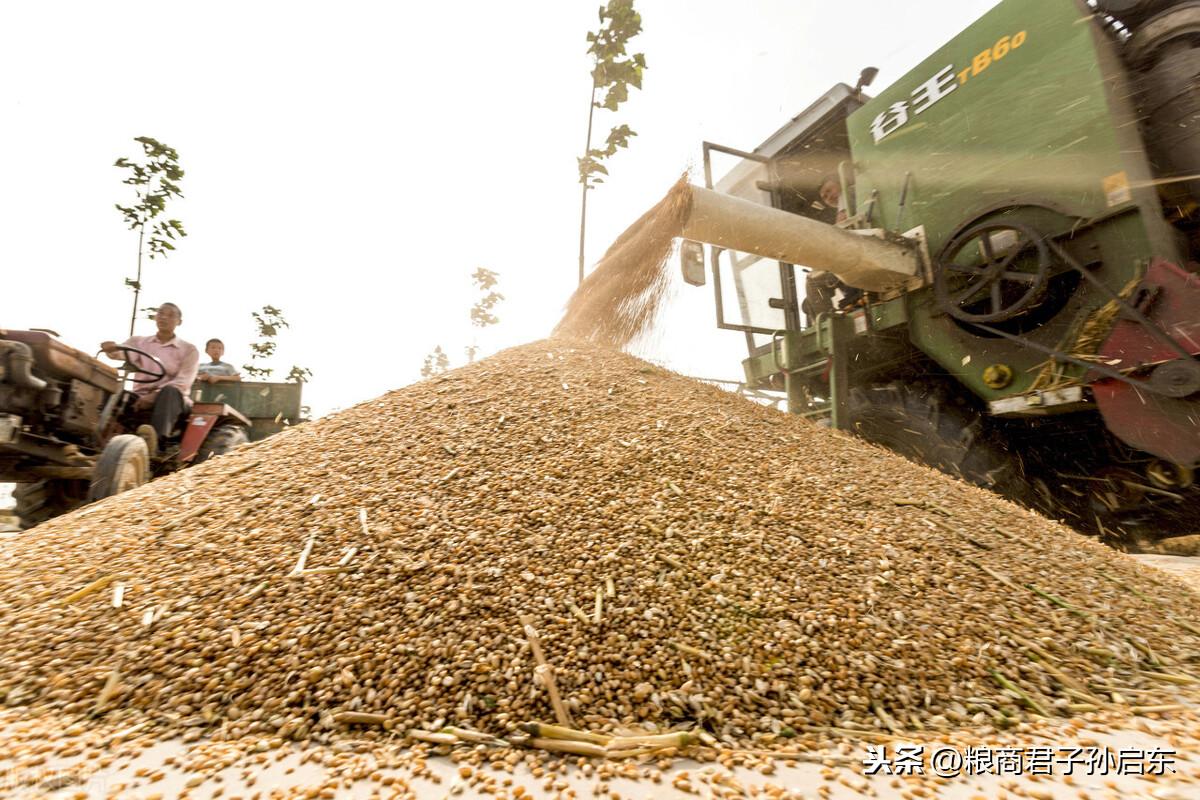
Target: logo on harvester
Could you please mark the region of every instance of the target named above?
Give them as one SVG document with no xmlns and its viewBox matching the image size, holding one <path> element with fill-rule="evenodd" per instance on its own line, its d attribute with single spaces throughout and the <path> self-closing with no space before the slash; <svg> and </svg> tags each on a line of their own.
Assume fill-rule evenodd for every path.
<svg viewBox="0 0 1200 800">
<path fill-rule="evenodd" d="M 922 113 L 967 82 L 969 78 L 980 75 L 994 63 L 1000 61 L 1010 52 L 1020 47 L 1026 40 L 1026 31 L 1021 31 L 1016 34 L 1002 37 L 990 48 L 975 55 L 969 67 L 956 72 L 954 65 L 947 65 L 913 91 L 910 99 L 895 102 L 873 119 L 870 128 L 876 144 L 905 125 L 914 117 Z"/>
<path fill-rule="evenodd" d="M 912 92 L 912 101 L 904 100 L 893 103 L 872 122 L 871 129 L 875 143 L 879 142 L 909 122 L 911 114 L 915 116 L 927 110 L 943 98 L 958 88 L 953 65 L 948 65 Z"/>
</svg>

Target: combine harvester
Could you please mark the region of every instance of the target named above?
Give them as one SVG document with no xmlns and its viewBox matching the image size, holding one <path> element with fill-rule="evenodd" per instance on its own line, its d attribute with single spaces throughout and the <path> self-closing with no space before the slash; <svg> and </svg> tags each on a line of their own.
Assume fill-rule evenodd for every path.
<svg viewBox="0 0 1200 800">
<path fill-rule="evenodd" d="M 692 186 L 682 227 L 684 280 L 714 286 L 718 327 L 743 332 L 749 352 L 743 364 L 748 388 L 784 390 L 791 412 L 820 418 L 915 459 L 1038 507 L 1085 530 L 1123 541 L 1200 531 L 1194 470 L 1200 461 L 1200 211 L 1200 2 L 1153 0 L 1006 0 L 873 99 L 862 92 L 876 71 L 868 68 L 855 88 L 840 83 L 751 152 L 704 143 L 705 188 Z M 741 161 L 717 185 L 712 182 L 712 154 L 736 155 Z M 805 315 L 804 267 L 809 285 L 834 295 L 824 310 L 814 288 Z"/>
</svg>

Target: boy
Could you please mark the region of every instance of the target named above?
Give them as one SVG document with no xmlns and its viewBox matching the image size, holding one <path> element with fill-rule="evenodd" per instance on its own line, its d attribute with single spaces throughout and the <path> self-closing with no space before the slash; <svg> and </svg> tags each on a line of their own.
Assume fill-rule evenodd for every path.
<svg viewBox="0 0 1200 800">
<path fill-rule="evenodd" d="M 220 360 L 224 353 L 224 344 L 220 339 L 212 338 L 206 342 L 205 352 L 211 358 L 211 362 L 198 364 L 197 382 L 210 383 L 240 382 L 240 375 L 232 365 Z"/>
</svg>

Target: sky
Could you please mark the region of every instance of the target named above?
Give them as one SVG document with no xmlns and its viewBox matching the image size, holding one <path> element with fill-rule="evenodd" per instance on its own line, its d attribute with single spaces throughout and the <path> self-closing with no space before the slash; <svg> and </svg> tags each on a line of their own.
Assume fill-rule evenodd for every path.
<svg viewBox="0 0 1200 800">
<path fill-rule="evenodd" d="M 576 159 L 583 152 L 591 79 L 585 34 L 597 26 L 598 0 L 525 2 L 171 2 L 50 2 L 5 4 L 0 42 L 0 327 L 50 327 L 85 352 L 127 334 L 132 295 L 122 282 L 135 274 L 137 240 L 113 206 L 132 197 L 113 161 L 140 154 L 133 137 L 151 135 L 179 151 L 185 197 L 167 208 L 190 233 L 170 257 L 145 264 L 143 306 L 171 300 L 184 309 L 180 336 L 199 345 L 212 336 L 227 342 L 226 360 L 243 365 L 255 333 L 250 313 L 268 303 L 283 310 L 292 327 L 281 334 L 274 365 L 279 380 L 294 363 L 313 370 L 304 398 L 318 416 L 418 380 L 423 357 L 440 344 L 457 367 L 472 343 L 482 355 L 548 335 L 576 284 L 580 195 Z M 995 0 L 842 0 L 636 0 L 645 29 L 630 46 L 647 57 L 643 88 L 616 112 L 596 112 L 597 143 L 613 125 L 627 123 L 638 135 L 608 163 L 610 178 L 589 197 L 587 262 L 594 263 L 613 239 L 663 194 L 683 170 L 698 166 L 704 139 L 750 150 L 839 81 L 853 84 L 865 65 L 882 69 L 873 89 L 883 89 L 995 4 Z M 745 352 L 741 334 L 716 329 L 711 290 L 677 283 L 662 325 L 640 354 L 692 376 L 737 379 Z M 481 330 L 470 325 L 469 310 L 478 297 L 469 277 L 480 266 L 500 273 L 499 325 Z"/>
</svg>

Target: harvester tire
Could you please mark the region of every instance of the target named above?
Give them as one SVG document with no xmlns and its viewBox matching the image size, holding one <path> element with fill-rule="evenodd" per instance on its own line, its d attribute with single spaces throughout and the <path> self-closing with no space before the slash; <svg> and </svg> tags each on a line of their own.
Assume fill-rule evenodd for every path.
<svg viewBox="0 0 1200 800">
<path fill-rule="evenodd" d="M 853 389 L 850 396 L 850 431 L 863 439 L 887 448 L 915 462 L 932 467 L 950 475 L 1018 501 L 1024 500 L 1024 484 L 1016 455 L 1008 452 L 1001 441 L 984 429 L 980 414 L 964 404 L 956 403 L 935 384 L 893 384 Z"/>
<path fill-rule="evenodd" d="M 59 515 L 66 513 L 83 504 L 86 497 L 86 482 L 57 479 L 43 479 L 36 481 L 16 484 L 13 494 L 16 505 L 15 512 L 22 530 L 28 529 Z"/>
<path fill-rule="evenodd" d="M 88 494 L 88 502 L 119 494 L 146 483 L 150 476 L 150 456 L 146 443 L 141 437 L 130 434 L 123 434 L 114 437 L 107 443 L 94 468 Z"/>
<path fill-rule="evenodd" d="M 223 424 L 215 427 L 209 433 L 200 447 L 193 463 L 200 463 L 212 457 L 226 454 L 241 445 L 249 441 L 247 430 L 243 425 L 233 424 Z"/>
</svg>

